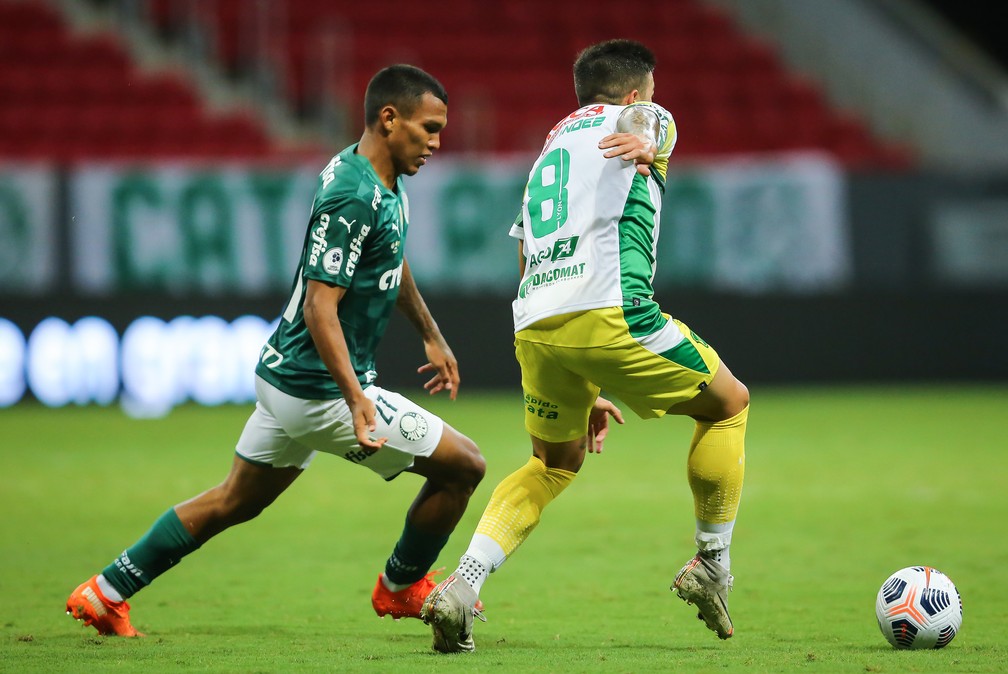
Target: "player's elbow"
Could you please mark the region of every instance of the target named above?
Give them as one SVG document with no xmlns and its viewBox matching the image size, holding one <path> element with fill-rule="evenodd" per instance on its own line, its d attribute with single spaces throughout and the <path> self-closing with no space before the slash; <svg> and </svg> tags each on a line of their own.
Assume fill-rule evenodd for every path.
<svg viewBox="0 0 1008 674">
<path fill-rule="evenodd" d="M 302 310 L 305 324 L 310 334 L 315 335 L 319 324 L 318 309 L 317 303 L 310 298 L 306 297 L 302 304 Z"/>
</svg>

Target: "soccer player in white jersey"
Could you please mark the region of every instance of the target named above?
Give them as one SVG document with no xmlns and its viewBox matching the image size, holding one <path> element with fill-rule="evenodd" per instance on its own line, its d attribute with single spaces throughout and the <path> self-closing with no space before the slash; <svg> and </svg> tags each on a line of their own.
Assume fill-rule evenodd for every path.
<svg viewBox="0 0 1008 674">
<path fill-rule="evenodd" d="M 509 558 L 537 525 L 543 509 L 573 481 L 587 452 L 601 452 L 610 415 L 622 423 L 618 409 L 598 394 L 604 389 L 645 419 L 674 414 L 690 416 L 697 422 L 687 458 L 687 478 L 694 497 L 697 553 L 675 576 L 671 589 L 699 609 L 699 617 L 724 640 L 734 631 L 727 609 L 727 592 L 731 585 L 729 549 L 744 474 L 744 441 L 749 395 L 708 344 L 681 322 L 662 312 L 653 298 L 652 281 L 667 161 L 677 138 L 674 120 L 666 110 L 653 102 L 655 57 L 643 44 L 627 40 L 611 40 L 584 49 L 574 64 L 574 85 L 580 107 L 555 125 L 529 175 L 522 211 L 511 232 L 519 241 L 521 279 L 513 306 L 517 358 L 521 366 L 526 428 L 531 435 L 532 458 L 497 486 L 458 567 L 425 601 L 420 616 L 433 627 L 435 651 L 473 651 L 472 617 L 483 617 L 476 604 L 483 582 Z"/>
<path fill-rule="evenodd" d="M 70 595 L 66 611 L 106 635 L 137 636 L 126 599 L 226 528 L 254 518 L 292 484 L 318 452 L 330 453 L 365 467 L 388 481 L 407 471 L 426 479 L 407 513 L 404 529 L 374 587 L 371 604 L 379 616 L 419 617 L 420 606 L 435 584 L 428 572 L 463 513 L 471 494 L 485 473 L 485 463 L 475 444 L 431 413 L 401 395 L 377 386 L 374 354 L 394 306 L 407 316 L 421 336 L 428 362 L 418 370 L 431 376 L 424 386 L 431 394 L 445 390 L 455 400 L 460 381 L 456 360 L 417 290 L 404 253 L 410 215 L 402 176 L 414 175 L 440 146 L 440 134 L 447 122 L 447 95 L 442 85 L 426 72 L 404 64 L 381 69 L 369 83 L 365 96 L 365 129 L 359 142 L 338 153 L 321 173 L 289 302 L 257 365 L 257 404 L 239 439 L 230 473 L 220 485 L 167 510 L 143 537 Z"/>
</svg>

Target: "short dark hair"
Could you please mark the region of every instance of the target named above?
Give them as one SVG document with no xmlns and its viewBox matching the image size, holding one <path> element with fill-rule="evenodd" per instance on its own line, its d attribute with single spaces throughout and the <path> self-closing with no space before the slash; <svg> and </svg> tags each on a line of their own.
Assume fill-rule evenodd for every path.
<svg viewBox="0 0 1008 674">
<path fill-rule="evenodd" d="M 417 67 L 406 64 L 397 64 L 386 67 L 374 75 L 367 86 L 364 101 L 364 125 L 369 126 L 378 120 L 380 111 L 383 107 L 390 104 L 394 106 L 404 115 L 410 115 L 418 106 L 424 94 L 429 92 L 447 105 L 448 95 L 442 84 L 430 74 Z"/>
<path fill-rule="evenodd" d="M 625 39 L 614 39 L 591 45 L 580 52 L 573 66 L 575 91 L 579 104 L 601 103 L 616 104 L 625 96 L 635 89 L 641 89 L 645 85 L 647 75 L 654 70 L 656 63 L 655 55 L 644 45 L 636 41 Z"/>
</svg>

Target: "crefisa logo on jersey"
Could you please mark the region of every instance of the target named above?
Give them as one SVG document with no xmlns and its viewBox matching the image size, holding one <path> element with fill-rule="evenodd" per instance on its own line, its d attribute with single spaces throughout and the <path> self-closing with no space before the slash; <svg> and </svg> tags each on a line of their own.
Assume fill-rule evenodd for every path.
<svg viewBox="0 0 1008 674">
<path fill-rule="evenodd" d="M 330 221 L 330 216 L 326 213 L 322 213 L 319 219 L 319 224 L 311 233 L 312 246 L 309 259 L 309 265 L 314 266 L 317 264 L 320 254 L 324 252 L 328 246 L 325 238 Z"/>
<path fill-rule="evenodd" d="M 329 249 L 324 255 L 322 264 L 325 271 L 330 274 L 335 275 L 339 273 L 343 262 L 343 250 L 338 247 Z"/>
<path fill-rule="evenodd" d="M 351 276 L 354 274 L 356 266 L 362 252 L 362 248 L 364 240 L 370 231 L 370 224 L 364 223 L 356 237 L 350 243 L 346 266 L 346 275 Z"/>
</svg>

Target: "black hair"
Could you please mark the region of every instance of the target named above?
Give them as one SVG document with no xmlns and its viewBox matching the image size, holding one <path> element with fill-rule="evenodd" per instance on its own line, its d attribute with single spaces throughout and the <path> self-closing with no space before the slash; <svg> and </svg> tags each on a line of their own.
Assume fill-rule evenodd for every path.
<svg viewBox="0 0 1008 674">
<path fill-rule="evenodd" d="M 636 41 L 625 39 L 614 39 L 592 45 L 580 52 L 573 66 L 575 92 L 580 106 L 595 103 L 617 104 L 625 96 L 635 89 L 642 89 L 646 82 L 647 75 L 654 70 L 656 63 L 655 55 L 644 45 Z"/>
<path fill-rule="evenodd" d="M 381 109 L 387 105 L 394 105 L 403 115 L 410 116 L 418 106 L 424 94 L 429 92 L 447 105 L 448 95 L 442 84 L 430 74 L 414 66 L 405 64 L 396 64 L 382 69 L 372 77 L 367 87 L 364 100 L 364 125 L 369 126 L 378 120 Z"/>
</svg>

